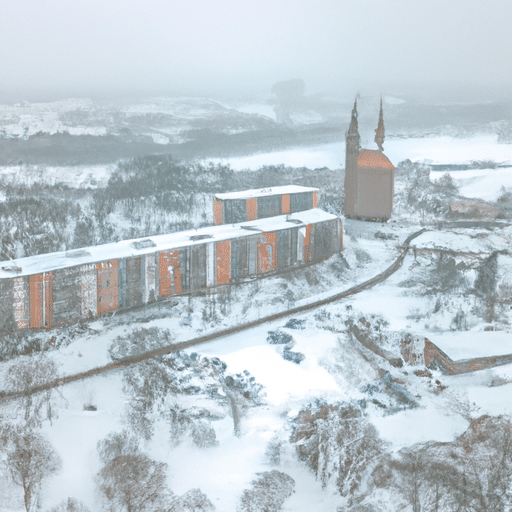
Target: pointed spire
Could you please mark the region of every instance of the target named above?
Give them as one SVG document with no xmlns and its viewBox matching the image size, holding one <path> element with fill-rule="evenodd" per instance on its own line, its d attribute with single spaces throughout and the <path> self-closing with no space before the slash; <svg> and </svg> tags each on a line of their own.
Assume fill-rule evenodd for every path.
<svg viewBox="0 0 512 512">
<path fill-rule="evenodd" d="M 359 135 L 358 130 L 358 123 L 357 119 L 358 115 L 357 108 L 357 97 L 356 97 L 352 111 L 351 121 L 349 129 L 347 134 L 348 136 L 353 135 Z"/>
<path fill-rule="evenodd" d="M 382 97 L 381 96 L 380 102 L 380 108 L 378 126 L 376 130 L 375 131 L 376 133 L 375 138 L 375 142 L 378 146 L 380 151 L 383 151 L 383 144 L 385 135 L 385 131 L 383 117 Z"/>
</svg>

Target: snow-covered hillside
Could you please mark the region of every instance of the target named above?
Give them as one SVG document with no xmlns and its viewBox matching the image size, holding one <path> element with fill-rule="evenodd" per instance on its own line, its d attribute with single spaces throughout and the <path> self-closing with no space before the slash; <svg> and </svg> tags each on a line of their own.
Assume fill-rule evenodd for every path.
<svg viewBox="0 0 512 512">
<path fill-rule="evenodd" d="M 187 436 L 179 446 L 172 446 L 164 419 L 157 420 L 154 436 L 143 448 L 154 459 L 168 464 L 168 484 L 174 493 L 181 495 L 193 488 L 201 488 L 219 512 L 235 511 L 243 490 L 248 488 L 257 473 L 277 469 L 295 479 L 295 493 L 283 504 L 283 510 L 302 512 L 318 509 L 335 512 L 344 502 L 330 483 L 325 489 L 298 459 L 291 438 L 298 413 L 314 403 L 367 403 L 366 416 L 393 451 L 425 441 L 451 441 L 468 427 L 468 409 L 473 417 L 485 412 L 498 414 L 510 412 L 505 397 L 510 391 L 510 367 L 504 367 L 457 377 L 446 377 L 435 371 L 431 380 L 413 375 L 413 367 L 393 368 L 385 361 L 360 350 L 346 329 L 345 323 L 350 317 L 380 315 L 387 320 L 386 333 L 410 332 L 439 342 L 441 347 L 458 347 L 454 357 L 463 357 L 464 350 L 441 331 L 456 314 L 462 303 L 455 290 L 447 296 L 444 310 L 434 311 L 435 296 L 412 293 L 402 285 L 418 262 L 410 253 L 401 269 L 384 283 L 351 298 L 296 317 L 293 327 L 285 328 L 286 320 L 277 321 L 186 350 L 209 360 L 217 358 L 226 364 L 225 375 L 243 375 L 247 371 L 263 389 L 261 402 L 248 408 L 242 415 L 240 434 L 235 434 L 229 410 L 210 421 L 218 444 L 201 449 Z M 358 221 L 349 221 L 344 256 L 348 265 L 342 273 L 343 282 L 336 286 L 331 261 L 321 265 L 312 272 L 290 278 L 270 278 L 259 286 L 249 286 L 234 290 L 230 301 L 217 297 L 217 313 L 209 306 L 209 298 L 180 299 L 166 305 L 95 321 L 81 331 L 66 328 L 59 337 L 66 338 L 60 348 L 49 353 L 64 375 L 85 370 L 109 362 L 108 348 L 117 337 L 125 338 L 138 329 L 169 329 L 177 341 L 189 339 L 198 335 L 310 301 L 362 281 L 384 269 L 397 254 L 395 247 L 411 230 L 411 226 L 394 223 L 387 225 L 365 223 L 360 230 Z M 129 423 L 127 415 L 130 396 L 123 393 L 123 370 L 73 383 L 63 387 L 54 407 L 59 416 L 42 428 L 63 460 L 62 472 L 48 480 L 43 493 L 43 507 L 50 508 L 68 496 L 77 498 L 92 510 L 100 510 L 94 479 L 101 466 L 95 445 L 110 432 L 123 430 Z M 389 412 L 371 404 L 371 395 L 392 409 L 394 398 L 379 390 L 368 396 L 365 386 L 380 384 L 378 367 L 390 372 L 417 398 L 418 406 Z M 471 325 L 464 335 L 472 344 L 485 343 L 486 353 L 512 352 L 512 334 L 495 333 L 500 345 L 493 351 L 493 332 L 481 332 L 487 322 L 475 314 L 468 314 Z M 283 346 L 268 344 L 268 333 L 276 330 L 287 333 L 293 341 L 291 350 L 304 356 L 300 365 L 284 358 Z M 477 252 L 492 250 L 483 237 L 470 238 L 463 231 L 450 233 L 456 248 Z M 196 407 L 219 408 L 212 399 L 201 395 L 186 395 L 178 393 L 174 400 L 185 410 Z M 416 247 L 439 247 L 450 242 L 430 231 L 415 240 Z M 8 486 L 9 500 L 3 504 L 2 512 L 18 510 L 15 491 Z M 268 446 L 279 441 L 279 462 L 269 462 Z M 430 386 L 437 378 L 448 388 L 436 395 Z M 387 495 L 388 503 L 401 503 L 399 497 Z M 488 386 L 499 379 L 506 383 L 498 388 Z M 96 411 L 83 410 L 86 404 L 95 405 Z M 510 322 L 510 313 L 504 313 L 503 324 Z M 8 362 L 1 366 L 4 371 L 12 363 Z M 42 335 L 48 339 L 53 333 Z"/>
<path fill-rule="evenodd" d="M 274 496 L 283 502 L 280 511 L 343 511 L 354 498 L 362 511 L 412 510 L 395 480 L 387 480 L 405 452 L 426 449 L 423 442 L 440 450 L 438 443 L 456 444 L 481 415 L 511 415 L 512 364 L 461 375 L 447 375 L 423 365 L 422 344 L 425 336 L 453 359 L 512 354 L 511 310 L 512 228 L 505 209 L 498 220 L 459 223 L 449 212 L 450 201 L 476 198 L 492 202 L 496 209 L 507 201 L 512 167 L 450 171 L 451 181 L 442 173 L 411 165 L 398 169 L 394 215 L 387 224 L 345 220 L 344 250 L 340 255 L 313 267 L 233 287 L 229 294 L 180 298 L 53 331 L 3 335 L 4 347 L 16 345 L 29 352 L 43 345 L 47 358 L 56 363 L 60 375 L 70 375 L 107 364 L 117 355 L 160 340 L 186 341 L 334 295 L 381 273 L 396 259 L 407 236 L 423 227 L 427 230 L 415 239 L 401 267 L 384 282 L 340 301 L 199 345 L 183 352 L 63 385 L 52 396 L 52 422 L 45 420 L 41 430 L 62 460 L 62 470 L 46 479 L 41 494 L 42 510 L 50 510 L 69 496 L 78 499 L 92 512 L 102 510 L 97 476 L 104 464 L 96 447 L 110 433 L 127 429 L 139 437 L 139 447 L 151 460 L 166 464 L 166 482 L 175 500 L 192 489 L 200 489 L 218 512 L 244 511 L 241 501 L 257 495 L 256 478 L 275 483 Z M 499 144 L 494 136 L 483 135 L 469 139 L 443 138 L 391 139 L 386 142 L 386 152 L 395 164 L 403 160 L 461 164 L 477 161 L 512 162 L 512 146 Z M 102 188 L 115 169 L 109 166 L 41 167 L 20 165 L 3 168 L 4 184 L 66 184 L 73 187 Z M 342 143 L 222 160 L 238 170 L 269 165 L 339 169 L 344 166 Z M 333 452 L 328 426 L 345 424 L 350 419 L 361 430 L 343 431 L 363 454 L 355 481 L 345 476 L 353 494 L 342 495 L 343 486 L 328 471 L 339 471 L 342 449 Z M 5 467 L 0 473 L 0 512 L 17 512 L 23 509 L 21 488 L 10 481 Z M 37 354 L 10 357 L 6 348 L 0 367 L 0 388 L 12 387 L 12 368 L 33 362 Z M 126 116 L 169 114 L 176 106 L 152 100 L 126 112 Z M 0 421 L 24 423 L 22 400 L 0 405 Z M 315 467 L 314 439 L 323 450 L 324 462 Z M 112 224 L 128 223 L 118 210 L 108 213 Z M 200 102 L 179 115 L 192 117 L 205 106 Z M 404 343 L 411 342 L 413 357 L 405 357 Z M 420 191 L 411 190 L 416 178 L 423 179 Z M 372 440 L 373 445 L 359 444 L 363 438 Z M 449 194 L 439 183 L 449 183 Z M 365 450 L 375 455 L 364 459 Z"/>
<path fill-rule="evenodd" d="M 270 119 L 249 110 L 228 108 L 213 100 L 205 98 L 169 97 L 156 97 L 143 100 L 125 101 L 95 102 L 88 99 L 70 99 L 48 103 L 36 103 L 22 102 L 11 105 L 0 105 L 0 137 L 9 138 L 28 138 L 37 134 L 47 134 L 66 133 L 77 136 L 82 135 L 104 136 L 108 134 L 127 135 L 127 130 L 140 137 L 150 137 L 158 144 L 180 143 L 187 139 L 182 135 L 192 129 L 209 128 L 228 133 L 235 129 L 242 131 L 256 129 L 259 122 L 269 123 Z"/>
</svg>

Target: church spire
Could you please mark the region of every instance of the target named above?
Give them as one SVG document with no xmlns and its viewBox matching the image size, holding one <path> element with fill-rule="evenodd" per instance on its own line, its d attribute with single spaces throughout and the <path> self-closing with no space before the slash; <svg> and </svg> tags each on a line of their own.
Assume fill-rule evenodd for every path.
<svg viewBox="0 0 512 512">
<path fill-rule="evenodd" d="M 356 135 L 359 136 L 358 129 L 358 123 L 357 116 L 358 118 L 357 105 L 357 97 L 356 97 L 352 111 L 352 114 L 351 121 L 347 135 L 348 136 L 352 136 Z"/>
<path fill-rule="evenodd" d="M 376 130 L 375 131 L 376 133 L 375 138 L 375 142 L 378 146 L 380 151 L 383 151 L 383 144 L 384 140 L 385 132 L 383 117 L 382 97 L 381 96 L 380 103 L 380 108 L 378 126 Z"/>
</svg>

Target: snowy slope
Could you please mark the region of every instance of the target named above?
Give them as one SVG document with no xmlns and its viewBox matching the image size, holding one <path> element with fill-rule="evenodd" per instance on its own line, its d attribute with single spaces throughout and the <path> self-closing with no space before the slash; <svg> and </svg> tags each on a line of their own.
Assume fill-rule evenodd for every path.
<svg viewBox="0 0 512 512">
<path fill-rule="evenodd" d="M 198 486 L 221 512 L 234 512 L 238 499 L 258 472 L 270 470 L 265 454 L 267 444 L 275 435 L 284 442 L 279 470 L 289 474 L 296 481 L 295 492 L 285 503 L 283 510 L 297 512 L 336 511 L 341 501 L 330 486 L 324 489 L 311 472 L 298 462 L 293 446 L 288 443 L 292 424 L 299 411 L 315 401 L 348 402 L 364 397 L 363 386 L 379 382 L 377 366 L 393 373 L 418 401 L 418 407 L 387 414 L 376 407 L 368 407 L 369 418 L 392 451 L 428 440 L 451 441 L 468 427 L 468 418 L 484 414 L 511 414 L 512 365 L 459 376 L 445 376 L 433 371 L 433 379 L 416 377 L 413 368 L 394 369 L 376 357 L 363 357 L 344 331 L 344 320 L 350 315 L 382 315 L 387 321 L 387 332 L 404 331 L 428 337 L 454 359 L 508 353 L 512 335 L 505 329 L 512 319 L 509 310 L 500 321 L 501 331 L 482 331 L 487 323 L 473 309 L 479 306 L 459 291 L 447 296 L 440 311 L 435 312 L 437 296 L 421 296 L 401 285 L 419 265 L 433 266 L 426 255 L 423 259 L 408 254 L 401 269 L 384 283 L 345 300 L 297 317 L 305 321 L 303 330 L 284 329 L 284 319 L 187 350 L 223 360 L 227 365 L 226 372 L 234 374 L 248 370 L 265 389 L 264 404 L 249 409 L 242 419 L 241 438 L 234 435 L 230 416 L 213 422 L 219 445 L 201 450 L 187 441 L 175 448 L 169 445 L 167 431 L 162 426 L 145 449 L 153 458 L 169 464 L 169 486 L 178 495 Z M 108 363 L 108 347 L 116 336 L 125 336 L 138 327 L 168 329 L 181 341 L 323 297 L 354 285 L 384 270 L 398 254 L 396 246 L 419 227 L 396 217 L 386 225 L 347 220 L 344 256 L 347 265 L 332 260 L 317 266 L 318 276 L 311 272 L 267 279 L 264 287 L 254 283 L 232 292 L 232 302 L 219 318 L 206 320 L 210 297 L 183 298 L 155 307 L 95 320 L 83 333 L 73 334 L 64 330 L 59 335 L 69 335 L 68 343 L 49 353 L 65 375 Z M 94 477 L 100 467 L 96 446 L 112 429 L 118 431 L 126 426 L 121 370 L 63 386 L 57 406 L 59 417 L 43 428 L 63 461 L 62 473 L 49 479 L 44 489 L 43 510 L 49 509 L 70 495 L 82 501 L 94 512 L 100 508 L 95 496 Z M 502 146 L 485 136 L 459 142 L 455 140 L 425 139 L 388 141 L 385 149 L 390 157 L 396 149 L 399 161 L 415 155 L 421 159 L 458 163 L 476 159 L 512 160 L 512 146 Z M 488 253 L 497 249 L 511 249 L 512 235 L 510 228 L 498 230 L 454 229 L 442 232 L 428 231 L 413 241 L 417 247 Z M 340 144 L 250 157 L 257 168 L 264 162 L 285 163 L 288 156 L 303 165 L 339 168 L 344 159 Z M 472 186 L 472 197 L 495 198 L 497 186 L 508 186 L 508 169 L 452 172 L 463 188 Z M 294 337 L 293 350 L 306 356 L 300 366 L 282 358 L 282 346 L 267 344 L 267 331 L 280 328 Z M 0 505 L 0 512 L 22 511 L 18 489 L 0 487 L 5 499 Z M 448 332 L 454 315 L 459 309 L 467 311 L 471 331 Z M 510 274 L 510 258 L 499 256 L 499 275 L 502 280 Z M 239 168 L 249 167 L 248 160 L 231 160 Z M 448 387 L 442 392 L 435 391 L 435 379 Z M 93 403 L 98 411 L 83 411 L 83 405 Z M 39 334 L 47 341 L 53 332 Z M 9 363 L 0 363 L 0 375 Z M 390 238 L 375 237 L 377 231 Z M 217 307 L 221 308 L 222 298 L 217 297 Z M 107 172 L 98 168 L 98 177 Z"/>
</svg>

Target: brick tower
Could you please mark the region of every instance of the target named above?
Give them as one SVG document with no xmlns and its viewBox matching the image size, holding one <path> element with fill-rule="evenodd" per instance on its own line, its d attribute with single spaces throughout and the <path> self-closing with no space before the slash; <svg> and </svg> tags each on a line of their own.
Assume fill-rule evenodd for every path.
<svg viewBox="0 0 512 512">
<path fill-rule="evenodd" d="M 345 189 L 345 197 L 344 212 L 346 217 L 356 217 L 356 209 L 355 211 L 357 192 L 357 164 L 360 147 L 360 136 L 358 130 L 357 98 L 354 103 L 349 130 L 346 133 L 346 154 L 345 177 L 344 185 Z"/>
<path fill-rule="evenodd" d="M 394 191 L 394 166 L 383 152 L 383 145 L 385 132 L 384 125 L 382 103 L 381 98 L 378 126 L 376 130 L 375 141 L 379 150 L 360 149 L 360 138 L 358 130 L 357 111 L 357 100 L 354 104 L 349 130 L 346 134 L 345 198 L 344 214 L 348 218 L 352 218 L 371 221 L 387 221 L 390 217 L 392 212 Z"/>
</svg>

